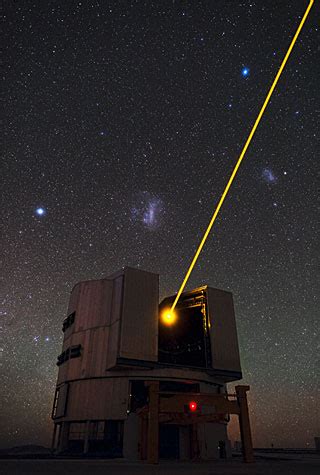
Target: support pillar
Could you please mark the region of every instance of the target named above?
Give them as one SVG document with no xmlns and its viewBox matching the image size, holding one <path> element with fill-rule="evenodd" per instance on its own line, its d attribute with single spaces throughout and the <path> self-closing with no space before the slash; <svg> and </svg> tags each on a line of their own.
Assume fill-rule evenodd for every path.
<svg viewBox="0 0 320 475">
<path fill-rule="evenodd" d="M 149 402 L 148 425 L 148 432 L 147 455 L 147 462 L 153 464 L 157 464 L 159 461 L 159 382 L 150 381 L 145 383 L 149 388 Z"/>
<path fill-rule="evenodd" d="M 239 419 L 242 447 L 243 459 L 245 463 L 250 463 L 254 462 L 253 450 L 250 423 L 248 407 L 247 400 L 247 396 L 246 392 L 251 388 L 248 386 L 236 386 L 235 389 L 237 397 L 238 404 L 240 409 Z"/>
</svg>

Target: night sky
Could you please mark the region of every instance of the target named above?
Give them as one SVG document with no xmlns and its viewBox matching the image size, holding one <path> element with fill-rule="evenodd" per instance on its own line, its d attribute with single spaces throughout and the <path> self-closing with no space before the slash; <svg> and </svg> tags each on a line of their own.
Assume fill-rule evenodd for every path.
<svg viewBox="0 0 320 475">
<path fill-rule="evenodd" d="M 1 447 L 30 443 L 49 444 L 53 427 L 50 417 L 57 371 L 56 358 L 61 351 L 63 335 L 61 329 L 71 289 L 79 280 L 103 278 L 126 265 L 160 273 L 161 298 L 176 292 L 225 185 L 308 2 L 304 0 L 180 1 L 17 1 L 5 3 L 4 120 L 1 174 L 2 256 L 0 359 L 1 381 Z M 318 406 L 320 396 L 319 359 L 319 167 L 320 79 L 319 1 L 315 3 L 187 287 L 205 284 L 233 291 L 245 384 L 251 384 L 250 403 L 255 446 L 313 447 L 313 437 L 320 434 Z"/>
</svg>

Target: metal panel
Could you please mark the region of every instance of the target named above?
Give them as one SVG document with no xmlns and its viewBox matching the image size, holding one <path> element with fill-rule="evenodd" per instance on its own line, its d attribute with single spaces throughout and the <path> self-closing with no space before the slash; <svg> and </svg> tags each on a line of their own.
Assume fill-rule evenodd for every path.
<svg viewBox="0 0 320 475">
<path fill-rule="evenodd" d="M 214 369 L 219 369 L 238 372 L 241 371 L 239 350 L 235 317 L 234 311 L 232 293 L 208 287 L 206 292 L 209 312 L 209 328 L 211 345 L 212 359 L 212 364 Z"/>
<path fill-rule="evenodd" d="M 159 275 L 130 268 L 125 268 L 125 275 L 123 305 L 121 323 L 121 335 L 119 352 L 119 356 L 129 358 L 156 361 L 158 349 L 158 312 L 159 290 Z"/>
<path fill-rule="evenodd" d="M 118 353 L 118 344 L 120 336 L 120 319 L 113 324 L 109 327 L 109 333 L 107 349 L 106 370 L 112 368 L 116 366 L 117 357 Z"/>
<path fill-rule="evenodd" d="M 113 287 L 112 302 L 111 315 L 111 319 L 110 323 L 112 324 L 116 321 L 120 320 L 121 314 L 122 305 L 123 291 L 123 285 L 124 277 L 122 274 L 113 280 Z"/>
<path fill-rule="evenodd" d="M 57 388 L 57 395 L 56 393 L 57 400 L 57 404 L 55 414 L 55 418 L 61 417 L 65 415 L 66 411 L 67 402 L 68 396 L 68 384 L 64 384 Z"/>
<path fill-rule="evenodd" d="M 68 411 L 67 416 L 68 420 L 72 420 L 76 421 L 94 419 L 98 420 L 111 419 L 125 419 L 127 415 L 128 393 L 128 380 L 121 378 L 109 378 L 107 379 L 91 379 L 73 382 L 69 383 Z"/>
<path fill-rule="evenodd" d="M 110 323 L 113 284 L 111 280 L 104 279 L 102 280 L 83 282 L 80 285 L 80 289 L 79 296 L 76 307 L 75 326 L 75 331 L 77 331 L 103 325 L 109 325 Z"/>
<path fill-rule="evenodd" d="M 89 330 L 89 339 L 88 344 L 84 351 L 87 358 L 84 372 L 86 377 L 93 377 L 104 376 L 105 372 L 105 368 L 108 348 L 109 330 L 110 327 L 101 327 Z"/>
</svg>

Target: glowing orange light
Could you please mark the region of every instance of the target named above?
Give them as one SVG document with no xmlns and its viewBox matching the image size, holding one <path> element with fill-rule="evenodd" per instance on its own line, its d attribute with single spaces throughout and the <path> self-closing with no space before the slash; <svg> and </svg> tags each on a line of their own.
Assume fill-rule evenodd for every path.
<svg viewBox="0 0 320 475">
<path fill-rule="evenodd" d="M 193 412 L 195 412 L 197 409 L 197 403 L 195 401 L 191 401 L 190 403 L 189 401 L 189 410 Z"/>
<path fill-rule="evenodd" d="M 161 319 L 164 324 L 169 326 L 175 323 L 177 318 L 176 312 L 172 311 L 169 310 L 171 309 L 167 309 L 163 311 L 161 315 Z"/>
</svg>

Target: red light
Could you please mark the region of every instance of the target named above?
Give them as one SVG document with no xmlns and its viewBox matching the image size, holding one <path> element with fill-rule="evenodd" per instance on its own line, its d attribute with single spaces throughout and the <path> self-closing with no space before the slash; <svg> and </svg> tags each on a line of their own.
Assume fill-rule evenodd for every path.
<svg viewBox="0 0 320 475">
<path fill-rule="evenodd" d="M 193 412 L 195 412 L 197 409 L 197 403 L 195 401 L 191 401 L 189 404 L 189 410 Z"/>
</svg>

